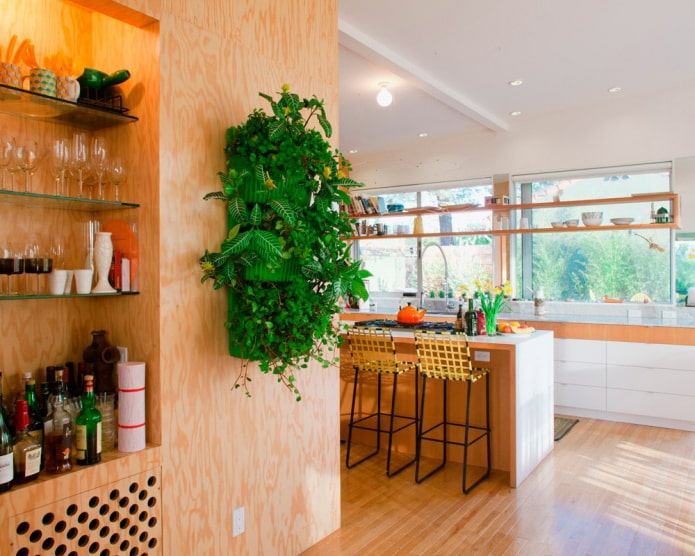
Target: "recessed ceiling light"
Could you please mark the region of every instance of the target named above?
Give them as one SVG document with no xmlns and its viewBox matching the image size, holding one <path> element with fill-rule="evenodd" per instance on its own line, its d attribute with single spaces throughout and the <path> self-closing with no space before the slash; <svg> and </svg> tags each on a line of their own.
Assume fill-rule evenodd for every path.
<svg viewBox="0 0 695 556">
<path fill-rule="evenodd" d="M 517 79 L 518 80 L 513 80 L 509 82 L 509 85 L 512 86 L 519 86 L 523 84 L 523 80 Z"/>
<path fill-rule="evenodd" d="M 351 149 L 347 152 L 349 152 L 349 154 L 355 154 L 359 151 L 356 149 Z"/>
<path fill-rule="evenodd" d="M 608 91 L 610 93 L 614 93 L 619 92 L 623 89 L 620 87 L 611 87 L 613 88 L 609 88 Z"/>
<path fill-rule="evenodd" d="M 427 137 L 428 135 L 428 133 L 424 132 L 420 132 L 422 133 L 418 133 L 418 137 L 423 138 Z"/>
<path fill-rule="evenodd" d="M 509 115 L 514 116 L 520 116 L 522 114 L 521 111 L 513 111 L 509 113 L 511 114 Z"/>
</svg>

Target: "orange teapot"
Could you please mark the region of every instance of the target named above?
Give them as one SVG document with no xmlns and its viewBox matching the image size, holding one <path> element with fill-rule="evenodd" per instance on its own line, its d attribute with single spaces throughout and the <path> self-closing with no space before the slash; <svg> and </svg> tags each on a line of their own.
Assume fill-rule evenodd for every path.
<svg viewBox="0 0 695 556">
<path fill-rule="evenodd" d="M 408 304 L 399 311 L 396 318 L 398 323 L 403 324 L 418 324 L 422 322 L 424 318 L 426 311 L 425 309 L 419 310 L 412 306 L 409 301 Z"/>
</svg>

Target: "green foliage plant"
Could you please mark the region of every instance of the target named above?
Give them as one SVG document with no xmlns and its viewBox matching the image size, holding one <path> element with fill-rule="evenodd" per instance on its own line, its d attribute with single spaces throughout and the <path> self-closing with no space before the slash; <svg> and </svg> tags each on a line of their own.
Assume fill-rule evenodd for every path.
<svg viewBox="0 0 695 556">
<path fill-rule="evenodd" d="M 372 275 L 352 259 L 348 242 L 353 232 L 352 222 L 343 208 L 351 202 L 349 189 L 363 185 L 346 176 L 350 163 L 326 140 L 333 134 L 322 101 L 315 97 L 301 99 L 284 84 L 277 100 L 263 92 L 259 95 L 270 103 L 271 113 L 256 108 L 241 125 L 229 128 L 226 135 L 227 172 L 218 173 L 223 188 L 204 197 L 226 203 L 229 233 L 216 252 L 206 251 L 200 259 L 202 282 L 210 281 L 214 289 L 227 289 L 229 309 L 227 326 L 231 354 L 242 359 L 242 365 L 233 387 L 242 388 L 249 395 L 249 362 L 258 362 L 261 372 L 272 374 L 300 400 L 301 396 L 295 380 L 295 370 L 308 367 L 311 360 L 319 361 L 325 369 L 336 359 L 341 339 L 337 315 L 341 298 L 368 299 L 363 280 Z"/>
</svg>

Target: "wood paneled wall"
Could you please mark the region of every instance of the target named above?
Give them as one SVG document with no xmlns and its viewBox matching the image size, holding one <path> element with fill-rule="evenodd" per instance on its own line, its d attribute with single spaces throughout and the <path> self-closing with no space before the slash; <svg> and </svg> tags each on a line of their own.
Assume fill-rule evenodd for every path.
<svg viewBox="0 0 695 556">
<path fill-rule="evenodd" d="M 148 362 L 148 439 L 161 444 L 162 478 L 162 554 L 297 554 L 324 537 L 340 525 L 339 400 L 339 371 L 314 365 L 297 375 L 304 400 L 300 403 L 272 378 L 253 370 L 252 399 L 230 390 L 240 363 L 227 355 L 225 293 L 200 284 L 199 256 L 220 243 L 226 230 L 223 206 L 201 200 L 205 193 L 218 189 L 217 172 L 224 169 L 224 132 L 257 107 L 266 107 L 258 92 L 274 93 L 286 82 L 300 95 L 325 98 L 329 117 L 337 134 L 337 2 L 333 0 L 236 0 L 171 0 L 79 1 L 80 7 L 57 0 L 3 0 L 2 36 L 48 36 L 46 49 L 62 46 L 84 50 L 86 63 L 107 71 L 127 67 L 134 75 L 124 86 L 127 102 L 141 121 L 116 133 L 117 143 L 134 166 L 122 197 L 142 204 L 137 216 L 142 260 L 141 295 L 131 299 L 10 301 L 0 305 L 0 314 L 17 318 L 0 320 L 4 338 L 2 364 L 22 368 L 46 366 L 47 361 L 75 358 L 89 341 L 89 331 L 108 321 L 111 338 L 130 348 L 132 357 Z M 231 538 L 232 510 L 244 506 L 247 526 L 244 535 Z M 86 11 L 94 7 L 122 21 Z M 31 313 L 47 313 L 43 319 L 31 319 Z"/>
</svg>

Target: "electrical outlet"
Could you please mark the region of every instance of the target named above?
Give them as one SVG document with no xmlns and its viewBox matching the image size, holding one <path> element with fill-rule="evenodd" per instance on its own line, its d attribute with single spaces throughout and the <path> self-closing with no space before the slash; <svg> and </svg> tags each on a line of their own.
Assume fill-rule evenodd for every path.
<svg viewBox="0 0 695 556">
<path fill-rule="evenodd" d="M 233 512 L 232 535 L 237 536 L 245 532 L 245 509 L 242 505 L 242 507 L 236 508 Z"/>
<path fill-rule="evenodd" d="M 476 351 L 478 350 L 474 351 L 474 360 L 477 361 L 486 362 L 490 362 L 490 352 L 488 351 Z"/>
</svg>

